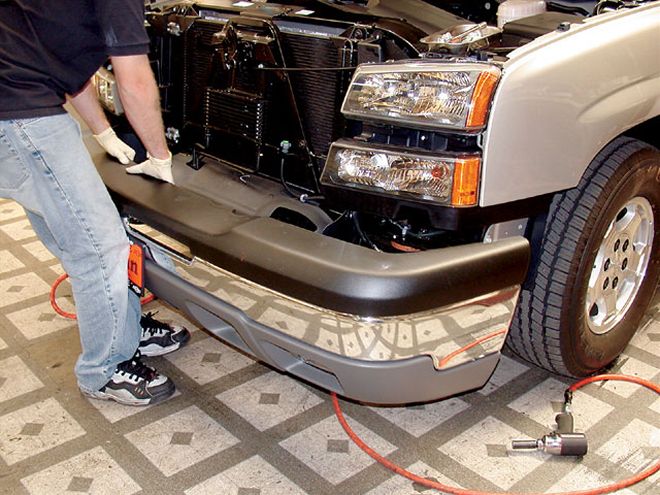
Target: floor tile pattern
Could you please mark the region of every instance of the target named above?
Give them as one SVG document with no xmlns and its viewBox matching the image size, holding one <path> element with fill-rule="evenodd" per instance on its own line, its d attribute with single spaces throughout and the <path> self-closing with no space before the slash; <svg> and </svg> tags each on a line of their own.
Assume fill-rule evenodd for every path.
<svg viewBox="0 0 660 495">
<path fill-rule="evenodd" d="M 166 403 L 144 409 L 83 398 L 77 389 L 72 369 L 80 347 L 75 323 L 54 314 L 47 299 L 50 286 L 63 269 L 35 236 L 21 208 L 12 202 L 0 199 L 0 494 L 84 494 L 269 495 L 328 494 L 410 495 L 433 492 L 405 478 L 390 473 L 357 448 L 340 427 L 326 393 L 261 364 L 218 340 L 157 300 L 147 307 L 161 318 L 185 324 L 194 331 L 189 345 L 175 354 L 149 361 L 177 382 L 178 393 Z M 569 380 L 549 374 L 506 354 L 487 385 L 480 390 L 438 402 L 397 407 L 383 407 L 340 401 L 352 428 L 378 452 L 419 475 L 458 487 L 495 491 L 550 493 L 590 488 L 611 482 L 646 468 L 660 457 L 660 398 L 625 382 L 594 385 L 575 393 L 576 428 L 588 434 L 590 451 L 582 460 L 554 457 L 538 452 L 512 452 L 509 445 L 513 438 L 537 438 L 551 430 Z M 660 381 L 660 294 L 640 330 L 613 370 Z M 660 492 L 660 475 L 617 493 L 624 495 L 654 495 Z M 73 310 L 70 287 L 65 281 L 58 290 L 58 300 L 65 311 Z M 300 324 L 271 309 L 274 322 L 291 329 Z"/>
</svg>

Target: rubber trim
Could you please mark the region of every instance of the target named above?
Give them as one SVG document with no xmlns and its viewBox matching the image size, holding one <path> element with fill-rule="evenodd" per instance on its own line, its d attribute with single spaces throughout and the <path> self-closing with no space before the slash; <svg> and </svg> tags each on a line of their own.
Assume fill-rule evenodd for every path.
<svg viewBox="0 0 660 495">
<path fill-rule="evenodd" d="M 364 316 L 394 316 L 430 310 L 460 302 L 501 289 L 521 284 L 525 277 L 530 257 L 529 244 L 525 238 L 516 237 L 489 244 L 474 244 L 406 254 L 381 253 L 305 230 L 273 219 L 243 215 L 181 186 L 174 186 L 139 176 L 127 175 L 122 167 L 111 161 L 100 151 L 92 154 L 98 170 L 121 210 L 186 244 L 194 255 L 230 272 L 299 300 L 336 311 Z M 185 167 L 181 162 L 174 167 Z"/>
</svg>

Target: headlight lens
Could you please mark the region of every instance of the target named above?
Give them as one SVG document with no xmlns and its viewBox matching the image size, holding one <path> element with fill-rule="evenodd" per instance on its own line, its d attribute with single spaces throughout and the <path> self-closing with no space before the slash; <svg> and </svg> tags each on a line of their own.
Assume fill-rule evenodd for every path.
<svg viewBox="0 0 660 495">
<path fill-rule="evenodd" d="M 488 111 L 496 84 L 500 77 L 500 70 L 493 66 L 484 64 L 444 64 L 411 63 L 364 66 L 358 68 L 353 78 L 341 111 L 349 117 L 378 120 L 427 128 L 452 128 L 466 130 L 479 130 L 486 125 Z"/>
<path fill-rule="evenodd" d="M 92 81 L 99 101 L 105 109 L 114 114 L 119 115 L 123 114 L 123 107 L 119 98 L 116 82 L 113 73 L 104 68 L 100 68 L 93 76 Z"/>
<path fill-rule="evenodd" d="M 439 157 L 354 146 L 339 142 L 332 145 L 321 180 L 325 184 L 331 184 L 388 193 L 398 196 L 402 195 L 456 206 L 471 206 L 477 203 L 480 157 L 473 155 Z"/>
</svg>

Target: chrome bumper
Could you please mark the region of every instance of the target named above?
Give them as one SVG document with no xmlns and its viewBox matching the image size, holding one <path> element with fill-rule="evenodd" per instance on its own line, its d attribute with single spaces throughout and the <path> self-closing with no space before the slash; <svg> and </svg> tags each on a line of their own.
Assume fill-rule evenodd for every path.
<svg viewBox="0 0 660 495">
<path fill-rule="evenodd" d="M 434 400 L 483 386 L 497 364 L 517 299 L 519 287 L 510 287 L 466 301 L 429 311 L 382 318 L 348 314 L 309 304 L 276 292 L 198 259 L 179 256 L 167 260 L 162 254 L 162 247 L 139 235 L 153 254 L 146 266 L 146 278 L 149 289 L 193 318 L 218 337 L 260 360 L 321 387 L 361 401 L 385 404 L 396 404 Z"/>
</svg>

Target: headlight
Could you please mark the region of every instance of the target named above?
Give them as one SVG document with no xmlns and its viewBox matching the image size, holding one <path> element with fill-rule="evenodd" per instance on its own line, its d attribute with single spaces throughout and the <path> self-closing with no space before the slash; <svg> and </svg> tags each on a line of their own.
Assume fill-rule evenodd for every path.
<svg viewBox="0 0 660 495">
<path fill-rule="evenodd" d="M 456 206 L 470 206 L 477 204 L 480 161 L 480 157 L 475 155 L 431 156 L 350 145 L 346 143 L 339 142 L 332 145 L 321 179 L 322 183 L 375 191 Z"/>
<path fill-rule="evenodd" d="M 342 111 L 346 116 L 363 119 L 377 120 L 426 128 L 451 128 L 469 131 L 482 129 L 486 125 L 488 112 L 493 93 L 500 76 L 500 70 L 493 66 L 484 64 L 435 64 L 416 63 L 362 66 L 357 69 L 343 104 Z"/>
<path fill-rule="evenodd" d="M 99 101 L 105 109 L 114 114 L 119 115 L 123 114 L 123 107 L 119 98 L 116 82 L 113 73 L 104 68 L 100 68 L 93 76 L 92 81 Z"/>
</svg>

